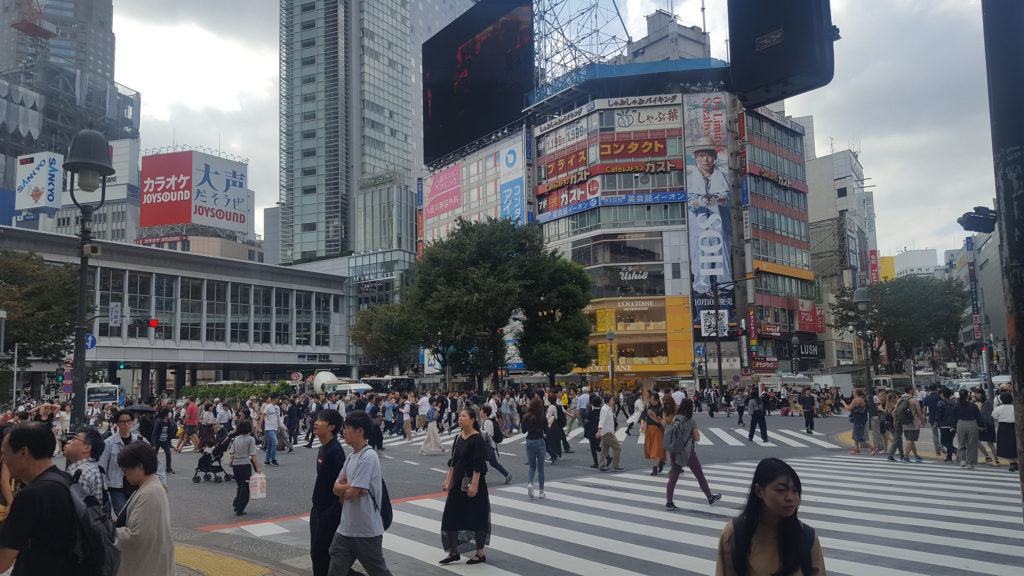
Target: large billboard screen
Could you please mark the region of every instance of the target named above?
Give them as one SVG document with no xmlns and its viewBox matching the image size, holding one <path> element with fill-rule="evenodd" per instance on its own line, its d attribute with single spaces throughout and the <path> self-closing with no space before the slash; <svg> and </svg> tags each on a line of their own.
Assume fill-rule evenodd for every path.
<svg viewBox="0 0 1024 576">
<path fill-rule="evenodd" d="M 525 0 L 484 0 L 468 10 L 461 16 L 423 44 L 424 164 L 430 164 L 439 158 L 520 118 L 525 104 L 525 95 L 532 89 L 534 64 L 532 2 Z"/>
<path fill-rule="evenodd" d="M 42 152 L 34 154 L 19 156 L 17 160 L 15 210 L 21 211 L 36 208 L 60 208 L 63 185 L 63 156 L 52 152 Z"/>
<path fill-rule="evenodd" d="M 731 282 L 733 278 L 731 254 L 732 241 L 731 224 L 731 188 L 728 164 L 728 101 L 726 93 L 685 94 L 683 109 L 688 214 L 687 222 L 692 281 L 691 296 L 695 313 L 695 322 L 704 337 L 715 335 L 716 326 L 727 331 L 729 322 L 734 322 L 734 289 L 730 286 L 718 290 L 720 316 L 715 318 L 715 299 L 711 289 L 713 279 L 720 284 Z"/>
<path fill-rule="evenodd" d="M 254 235 L 254 193 L 247 188 L 248 177 L 246 164 L 194 151 L 187 151 L 143 157 L 142 168 L 140 226 L 149 226 L 194 223 Z"/>
</svg>

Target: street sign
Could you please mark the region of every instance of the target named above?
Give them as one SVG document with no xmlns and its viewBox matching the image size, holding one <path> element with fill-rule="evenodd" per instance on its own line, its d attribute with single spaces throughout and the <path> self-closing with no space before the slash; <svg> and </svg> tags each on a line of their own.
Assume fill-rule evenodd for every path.
<svg viewBox="0 0 1024 576">
<path fill-rule="evenodd" d="M 85 339 L 85 344 L 87 350 L 93 349 L 96 345 L 97 341 L 93 334 L 86 334 Z"/>
<path fill-rule="evenodd" d="M 696 362 L 691 362 L 690 367 L 691 365 L 691 369 L 692 368 L 696 367 Z"/>
<path fill-rule="evenodd" d="M 700 357 L 704 356 L 706 352 L 706 348 L 702 345 L 699 345 L 695 347 L 695 354 L 699 357 Z"/>
<path fill-rule="evenodd" d="M 111 302 L 109 309 L 109 325 L 113 327 L 117 327 L 121 326 L 122 310 L 122 304 L 119 302 Z"/>
<path fill-rule="evenodd" d="M 72 385 L 69 383 L 65 383 L 62 387 L 62 392 L 66 394 L 70 394 L 72 391 Z"/>
<path fill-rule="evenodd" d="M 63 361 L 63 367 L 67 369 L 71 369 L 73 366 L 73 359 L 71 358 L 65 358 Z"/>
<path fill-rule="evenodd" d="M 64 372 L 63 377 L 65 381 L 68 381 L 73 379 L 73 375 L 71 371 L 69 370 Z"/>
<path fill-rule="evenodd" d="M 736 383 L 740 382 L 740 376 L 738 375 L 734 375 L 732 379 L 734 383 Z"/>
<path fill-rule="evenodd" d="M 300 381 L 302 378 L 302 374 L 299 372 L 292 372 L 289 378 L 293 381 Z"/>
</svg>

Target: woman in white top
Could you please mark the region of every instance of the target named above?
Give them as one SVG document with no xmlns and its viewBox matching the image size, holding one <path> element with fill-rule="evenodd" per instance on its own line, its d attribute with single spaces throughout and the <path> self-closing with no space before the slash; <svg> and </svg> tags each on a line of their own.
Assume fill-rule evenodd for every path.
<svg viewBox="0 0 1024 576">
<path fill-rule="evenodd" d="M 1003 392 L 998 398 L 1000 404 L 993 409 L 992 417 L 996 426 L 997 450 L 996 457 L 1010 461 L 1009 471 L 1014 472 L 1018 470 L 1014 407 L 1012 403 L 1012 394 Z"/>
<path fill-rule="evenodd" d="M 446 451 L 443 446 L 438 432 L 437 419 L 438 412 L 436 406 L 437 400 L 432 397 L 429 401 L 429 408 L 426 414 L 427 423 L 427 432 L 420 450 L 420 454 L 442 454 Z"/>
</svg>

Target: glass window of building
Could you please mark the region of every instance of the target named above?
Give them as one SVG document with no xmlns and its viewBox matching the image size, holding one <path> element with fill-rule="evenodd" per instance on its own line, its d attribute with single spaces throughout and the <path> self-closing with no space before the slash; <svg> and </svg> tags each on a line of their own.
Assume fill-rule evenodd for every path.
<svg viewBox="0 0 1024 576">
<path fill-rule="evenodd" d="M 181 341 L 201 341 L 203 279 L 183 278 L 181 280 L 181 324 L 179 332 Z"/>
<path fill-rule="evenodd" d="M 247 284 L 232 283 L 230 288 L 231 296 L 230 304 L 231 316 L 231 323 L 230 334 L 231 342 L 240 343 L 249 343 L 249 324 L 251 308 L 250 298 L 251 286 Z"/>
<path fill-rule="evenodd" d="M 315 344 L 318 346 L 328 346 L 330 342 L 331 295 L 317 292 L 316 296 L 315 317 Z"/>
<path fill-rule="evenodd" d="M 253 335 L 253 342 L 257 344 L 269 344 L 271 341 L 271 333 L 272 311 L 271 288 L 263 286 L 255 286 L 253 290 L 253 306 L 254 312 Z"/>
<path fill-rule="evenodd" d="M 129 272 L 128 279 L 128 295 L 130 315 L 128 322 L 128 337 L 133 338 L 148 338 L 149 322 L 152 307 L 151 290 L 152 275 L 147 273 Z M 141 321 L 136 324 L 136 320 Z"/>
<path fill-rule="evenodd" d="M 295 344 L 298 346 L 309 346 L 311 343 L 311 338 L 313 315 L 313 293 L 305 291 L 295 291 Z"/>
<path fill-rule="evenodd" d="M 225 342 L 227 335 L 228 289 L 228 283 L 224 281 L 216 281 L 208 280 L 206 291 L 206 342 Z"/>
<path fill-rule="evenodd" d="M 177 302 L 177 277 L 157 273 L 155 280 L 155 290 L 154 294 L 155 304 L 155 316 L 158 321 L 158 326 L 154 331 L 156 339 L 170 340 L 174 338 L 175 322 L 175 310 Z"/>
<path fill-rule="evenodd" d="M 281 345 L 290 345 L 292 342 L 291 338 L 292 334 L 291 326 L 292 308 L 292 291 L 287 289 L 277 288 L 275 292 L 275 343 Z"/>
<path fill-rule="evenodd" d="M 100 268 L 99 293 L 100 302 L 99 307 L 99 337 L 121 337 L 121 325 L 110 326 L 110 302 L 123 303 L 125 286 L 125 271 L 111 268 Z"/>
</svg>

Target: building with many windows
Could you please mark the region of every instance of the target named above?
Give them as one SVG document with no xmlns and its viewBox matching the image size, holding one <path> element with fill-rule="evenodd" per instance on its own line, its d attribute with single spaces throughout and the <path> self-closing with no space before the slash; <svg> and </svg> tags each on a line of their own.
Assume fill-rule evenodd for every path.
<svg viewBox="0 0 1024 576">
<path fill-rule="evenodd" d="M 753 291 L 748 291 L 747 319 L 750 330 L 750 353 L 754 370 L 771 371 L 796 368 L 793 361 L 799 361 L 799 370 L 819 368 L 817 337 L 819 329 L 810 254 L 810 237 L 808 225 L 808 189 L 804 158 L 805 128 L 776 109 L 762 107 L 739 114 L 740 162 L 742 201 L 748 214 L 744 215 L 743 231 L 749 263 L 747 273 L 757 272 Z M 800 339 L 802 350 L 793 348 L 793 337 Z"/>
<path fill-rule="evenodd" d="M 96 337 L 96 345 L 86 353 L 89 370 L 107 370 L 110 377 L 120 376 L 123 384 L 140 382 L 142 397 L 147 389 L 159 392 L 195 383 L 198 370 L 218 370 L 223 380 L 279 380 L 296 371 L 311 374 L 315 368 L 331 368 L 337 375 L 350 373 L 348 353 L 348 310 L 345 278 L 335 275 L 237 260 L 170 251 L 98 240 L 103 255 L 90 259 L 88 299 L 91 309 L 88 332 Z M 17 251 L 32 251 L 54 264 L 78 264 L 80 247 L 76 237 L 6 227 L 0 229 L 0 248 Z M 55 367 L 40 363 L 36 370 L 52 372 Z M 156 319 L 159 325 L 150 328 L 149 319 Z M 125 364 L 127 369 L 118 373 L 118 365 Z"/>
</svg>

